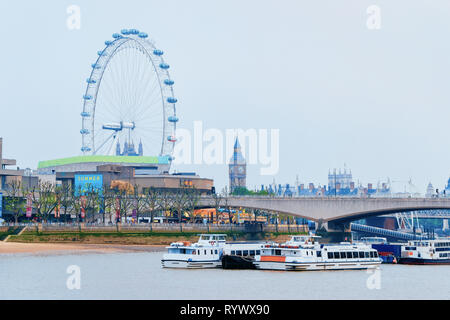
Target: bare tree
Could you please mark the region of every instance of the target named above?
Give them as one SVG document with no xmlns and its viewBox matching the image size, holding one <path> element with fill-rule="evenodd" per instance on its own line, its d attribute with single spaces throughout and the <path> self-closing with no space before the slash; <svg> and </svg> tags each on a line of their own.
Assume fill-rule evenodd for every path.
<svg viewBox="0 0 450 320">
<path fill-rule="evenodd" d="M 126 222 L 127 215 L 129 211 L 132 207 L 134 203 L 133 199 L 134 187 L 130 183 L 122 181 L 115 181 L 115 183 L 111 183 L 111 188 L 114 192 L 115 199 L 113 203 L 113 207 L 117 214 L 119 223 L 124 217 Z"/>
<path fill-rule="evenodd" d="M 160 209 L 161 205 L 160 204 L 161 194 L 155 189 L 151 187 L 143 195 L 145 203 L 145 209 L 149 211 L 150 213 L 150 229 L 152 232 L 154 213 L 155 215 L 156 210 Z"/>
<path fill-rule="evenodd" d="M 115 204 L 116 200 L 115 193 L 112 189 L 104 185 L 102 190 L 103 202 L 103 223 L 105 223 L 105 217 L 107 213 L 109 216 L 109 221 L 112 222 L 112 218 L 114 207 L 115 209 Z"/>
<path fill-rule="evenodd" d="M 61 185 L 56 187 L 55 190 L 56 200 L 58 204 L 60 212 L 62 210 L 64 220 L 67 224 L 68 218 L 74 210 L 72 204 L 73 192 L 72 188 L 70 184 L 63 184 Z"/>
<path fill-rule="evenodd" d="M 56 197 L 55 192 L 55 187 L 53 183 L 47 182 L 39 182 L 37 186 L 32 188 L 32 201 L 37 211 L 37 215 L 44 221 L 48 221 L 50 215 L 54 210 L 57 205 Z"/>
<path fill-rule="evenodd" d="M 177 212 L 178 218 L 178 222 L 181 223 L 182 222 L 182 218 L 187 207 L 188 203 L 188 195 L 186 191 L 187 190 L 179 190 L 173 194 L 173 206 L 174 208 Z"/>
<path fill-rule="evenodd" d="M 166 215 L 168 213 L 170 215 L 172 215 L 172 213 L 174 197 L 172 192 L 164 191 L 165 192 L 160 192 L 160 196 L 159 201 L 161 210 L 162 210 L 164 215 Z"/>
<path fill-rule="evenodd" d="M 219 212 L 220 206 L 223 200 L 223 195 L 215 193 L 214 193 L 211 195 L 213 203 L 216 213 L 216 220 L 219 221 Z"/>
<path fill-rule="evenodd" d="M 228 211 L 228 213 L 229 223 L 232 224 L 233 222 L 232 218 L 233 218 L 231 210 L 231 208 L 229 205 L 229 193 L 227 187 L 225 186 L 222 190 L 221 195 L 222 193 L 222 198 L 224 206 Z"/>
<path fill-rule="evenodd" d="M 25 206 L 25 203 L 23 199 L 22 184 L 20 180 L 15 179 L 10 182 L 6 184 L 6 192 L 8 197 L 5 200 L 5 209 L 12 213 L 15 222 L 17 225 L 19 217 L 23 215 L 24 210 Z"/>
<path fill-rule="evenodd" d="M 201 195 L 200 191 L 194 188 L 188 188 L 190 189 L 186 189 L 187 197 L 187 205 L 188 213 L 191 218 L 191 220 L 194 216 L 195 208 L 197 207 L 200 200 Z"/>
<path fill-rule="evenodd" d="M 84 209 L 85 213 L 85 217 L 86 221 L 91 222 L 95 222 L 96 218 L 96 213 L 98 212 L 101 205 L 101 199 L 100 192 L 97 188 L 90 184 L 88 184 L 87 188 L 84 193 L 84 197 L 82 203 L 82 208 Z"/>
<path fill-rule="evenodd" d="M 147 200 L 145 195 L 139 193 L 139 189 L 138 185 L 135 185 L 134 188 L 134 192 L 133 196 L 134 200 L 133 206 L 133 210 L 135 210 L 137 223 L 139 220 L 139 215 L 145 211 L 147 207 Z"/>
</svg>

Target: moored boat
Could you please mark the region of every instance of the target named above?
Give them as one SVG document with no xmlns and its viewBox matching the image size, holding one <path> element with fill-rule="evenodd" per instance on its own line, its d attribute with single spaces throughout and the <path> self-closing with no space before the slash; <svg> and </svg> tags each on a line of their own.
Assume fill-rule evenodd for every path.
<svg viewBox="0 0 450 320">
<path fill-rule="evenodd" d="M 369 246 L 378 251 L 378 256 L 382 259 L 382 263 L 391 264 L 396 264 L 400 256 L 400 252 L 401 244 L 388 243 L 386 238 L 382 237 L 363 237 L 358 241 Z"/>
<path fill-rule="evenodd" d="M 328 245 L 320 244 L 312 236 L 296 236 L 297 238 L 292 237 L 292 239 L 284 244 L 278 245 L 266 245 L 261 251 L 261 255 L 255 257 L 255 265 L 256 269 L 275 270 L 298 271 L 331 270 L 364 269 L 375 268 L 380 265 L 382 261 L 378 255 L 377 251 L 369 246 L 364 244 L 354 244 L 348 243 L 332 244 Z"/>
<path fill-rule="evenodd" d="M 399 261 L 400 264 L 428 265 L 450 264 L 450 241 L 449 237 L 444 239 L 426 240 L 417 240 L 409 241 L 407 245 L 402 246 L 401 251 L 401 257 Z"/>
<path fill-rule="evenodd" d="M 167 247 L 168 252 L 163 256 L 162 263 L 162 267 L 169 268 L 216 268 L 221 267 L 221 259 L 223 252 L 223 246 L 225 243 L 226 236 L 222 234 L 201 234 L 197 243 L 190 244 L 190 242 L 182 241 L 171 243 L 171 245 Z"/>
<path fill-rule="evenodd" d="M 268 242 L 228 242 L 223 246 L 222 268 L 227 269 L 255 269 L 255 265 L 253 263 L 255 260 L 255 256 L 261 255 L 261 250 Z"/>
</svg>

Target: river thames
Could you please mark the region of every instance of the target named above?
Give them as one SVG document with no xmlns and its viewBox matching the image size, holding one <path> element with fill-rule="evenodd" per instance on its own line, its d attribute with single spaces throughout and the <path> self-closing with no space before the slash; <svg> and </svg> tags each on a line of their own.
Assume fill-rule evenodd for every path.
<svg viewBox="0 0 450 320">
<path fill-rule="evenodd" d="M 428 266 L 382 265 L 378 271 L 370 273 L 366 270 L 352 271 L 284 272 L 272 271 L 205 269 L 201 270 L 163 269 L 160 262 L 163 252 L 128 252 L 124 253 L 78 253 L 41 255 L 33 254 L 0 254 L 0 299 L 182 299 L 232 299 L 363 299 L 450 299 L 450 266 Z M 68 289 L 66 282 L 71 275 L 67 273 L 67 267 L 77 265 L 80 271 L 80 289 Z"/>
</svg>

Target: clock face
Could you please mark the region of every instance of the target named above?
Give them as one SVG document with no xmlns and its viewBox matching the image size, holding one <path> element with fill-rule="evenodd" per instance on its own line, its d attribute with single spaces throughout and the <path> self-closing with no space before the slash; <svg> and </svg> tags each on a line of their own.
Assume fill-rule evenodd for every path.
<svg viewBox="0 0 450 320">
<path fill-rule="evenodd" d="M 239 167 L 238 170 L 238 172 L 242 174 L 244 171 L 243 167 Z"/>
</svg>

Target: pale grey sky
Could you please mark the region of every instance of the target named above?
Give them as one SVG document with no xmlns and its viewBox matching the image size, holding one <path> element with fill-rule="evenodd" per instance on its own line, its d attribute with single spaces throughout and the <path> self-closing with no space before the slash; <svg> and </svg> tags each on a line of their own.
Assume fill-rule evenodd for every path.
<svg viewBox="0 0 450 320">
<path fill-rule="evenodd" d="M 297 173 L 301 182 L 326 183 L 328 168 L 348 166 L 359 181 L 376 183 L 388 177 L 395 181 L 407 181 L 410 177 L 422 193 L 430 181 L 438 188 L 442 188 L 450 173 L 449 163 L 450 75 L 450 2 L 443 0 L 426 1 L 348 0 L 310 1 L 215 0 L 115 1 L 4 1 L 0 4 L 1 68 L 0 136 L 4 137 L 5 157 L 17 158 L 19 166 L 36 168 L 38 161 L 80 154 L 82 97 L 91 65 L 111 34 L 125 28 L 135 28 L 147 32 L 165 54 L 175 86 L 180 127 L 191 128 L 194 120 L 202 120 L 205 128 L 280 128 L 280 172 L 275 177 L 276 182 L 294 184 Z M 227 168 L 223 165 L 206 166 L 179 166 L 177 170 L 190 170 L 215 179 L 218 189 L 228 183 Z M 81 7 L 81 30 L 68 30 L 66 7 L 73 4 Z M 381 30 L 368 30 L 366 8 L 377 4 L 381 10 Z M 259 176 L 259 166 L 250 166 L 247 180 L 249 188 L 273 182 L 272 176 Z"/>
</svg>

